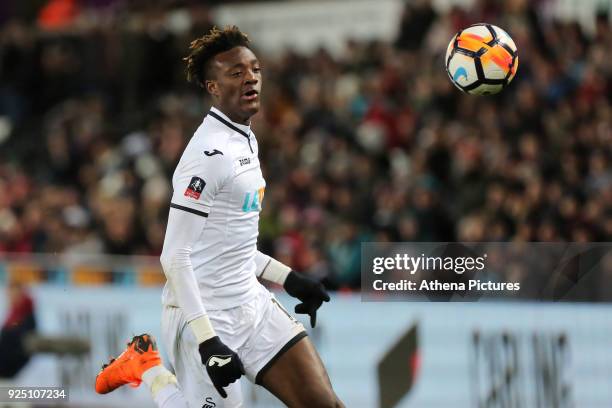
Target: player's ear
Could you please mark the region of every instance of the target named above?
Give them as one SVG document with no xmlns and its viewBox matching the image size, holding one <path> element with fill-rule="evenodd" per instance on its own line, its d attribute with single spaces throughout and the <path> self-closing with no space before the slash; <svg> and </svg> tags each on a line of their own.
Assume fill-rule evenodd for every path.
<svg viewBox="0 0 612 408">
<path fill-rule="evenodd" d="M 217 81 L 213 80 L 206 80 L 204 83 L 204 87 L 208 93 L 215 97 L 219 97 L 219 92 L 218 85 Z"/>
</svg>

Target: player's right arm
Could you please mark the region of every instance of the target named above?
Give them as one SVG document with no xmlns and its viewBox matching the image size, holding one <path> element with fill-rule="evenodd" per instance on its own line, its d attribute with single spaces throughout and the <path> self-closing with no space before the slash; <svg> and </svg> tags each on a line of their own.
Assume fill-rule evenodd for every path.
<svg viewBox="0 0 612 408">
<path fill-rule="evenodd" d="M 163 249 L 160 259 L 163 269 L 186 319 L 198 342 L 201 359 L 214 385 L 223 398 L 227 397 L 224 387 L 237 380 L 245 372 L 238 355 L 223 343 L 216 334 L 206 313 L 201 297 L 198 283 L 194 273 L 191 257 L 191 253 L 206 225 L 206 221 L 215 196 L 231 173 L 225 160 L 213 160 L 197 157 L 193 160 L 180 163 L 173 183 L 174 191 L 171 203 Z"/>
</svg>

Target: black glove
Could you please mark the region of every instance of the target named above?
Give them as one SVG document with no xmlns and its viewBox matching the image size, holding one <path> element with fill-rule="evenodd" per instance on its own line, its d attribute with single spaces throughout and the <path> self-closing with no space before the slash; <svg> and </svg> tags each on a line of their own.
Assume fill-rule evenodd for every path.
<svg viewBox="0 0 612 408">
<path fill-rule="evenodd" d="M 316 312 L 323 302 L 328 302 L 330 298 L 324 287 L 321 283 L 292 270 L 287 277 L 283 286 L 288 294 L 303 302 L 295 306 L 295 313 L 302 314 L 309 314 L 311 326 L 314 328 L 316 324 Z"/>
<path fill-rule="evenodd" d="M 217 335 L 199 344 L 199 351 L 202 362 L 205 366 L 208 374 L 218 392 L 223 398 L 227 398 L 227 394 L 223 388 L 236 381 L 245 373 L 243 365 L 237 354 L 223 343 Z"/>
</svg>

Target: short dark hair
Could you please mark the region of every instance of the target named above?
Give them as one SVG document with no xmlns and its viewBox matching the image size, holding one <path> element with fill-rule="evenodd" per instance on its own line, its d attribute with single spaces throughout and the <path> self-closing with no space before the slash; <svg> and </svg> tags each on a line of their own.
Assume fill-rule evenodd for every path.
<svg viewBox="0 0 612 408">
<path fill-rule="evenodd" d="M 214 26 L 206 35 L 191 42 L 189 47 L 190 53 L 187 57 L 183 58 L 187 65 L 186 69 L 187 81 L 196 83 L 203 88 L 205 87 L 205 81 L 209 76 L 209 63 L 217 54 L 228 51 L 237 46 L 243 46 L 249 48 L 249 37 L 236 26 L 226 26 L 221 30 Z"/>
</svg>

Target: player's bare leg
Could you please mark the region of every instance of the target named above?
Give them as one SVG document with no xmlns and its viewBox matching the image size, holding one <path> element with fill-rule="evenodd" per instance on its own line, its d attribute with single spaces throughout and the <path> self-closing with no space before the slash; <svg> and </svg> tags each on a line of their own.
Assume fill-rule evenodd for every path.
<svg viewBox="0 0 612 408">
<path fill-rule="evenodd" d="M 333 390 L 329 377 L 317 352 L 308 337 L 304 337 L 283 354 L 262 376 L 259 383 L 288 406 L 294 408 L 340 408 L 344 406 Z"/>
</svg>

